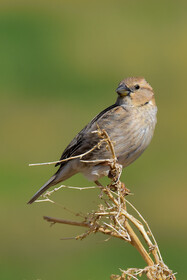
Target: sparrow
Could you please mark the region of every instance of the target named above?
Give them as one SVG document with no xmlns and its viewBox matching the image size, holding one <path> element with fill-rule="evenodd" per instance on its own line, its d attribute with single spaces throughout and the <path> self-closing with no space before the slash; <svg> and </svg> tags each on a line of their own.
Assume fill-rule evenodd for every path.
<svg viewBox="0 0 187 280">
<path fill-rule="evenodd" d="M 106 147 L 106 143 L 101 145 L 81 158 L 77 156 L 85 153 L 94 147 L 101 140 L 98 134 L 94 133 L 98 128 L 103 129 L 106 131 L 114 145 L 114 148 L 118 164 L 125 168 L 137 159 L 149 145 L 152 138 L 157 120 L 156 118 L 157 110 L 153 90 L 149 83 L 142 77 L 129 77 L 120 82 L 116 90 L 118 95 L 115 104 L 112 105 L 105 109 L 100 113 L 77 134 L 64 151 L 60 159 L 63 160 L 72 157 L 76 157 L 70 160 L 55 164 L 60 167 L 55 174 L 43 185 L 29 201 L 28 204 L 32 203 L 43 193 L 52 186 L 64 181 L 79 172 L 83 174 L 88 180 L 93 181 L 97 184 L 99 179 L 104 176 L 109 176 L 110 172 L 110 166 L 103 161 L 99 162 L 100 158 L 102 160 L 111 158 L 111 152 Z"/>
</svg>

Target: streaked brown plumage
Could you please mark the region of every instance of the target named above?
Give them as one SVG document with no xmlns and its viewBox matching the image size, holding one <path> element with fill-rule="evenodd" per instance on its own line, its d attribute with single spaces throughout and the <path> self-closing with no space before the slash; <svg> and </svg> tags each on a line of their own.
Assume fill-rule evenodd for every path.
<svg viewBox="0 0 187 280">
<path fill-rule="evenodd" d="M 70 157 L 82 154 L 89 150 L 101 140 L 96 133 L 91 133 L 97 129 L 97 124 L 102 129 L 106 130 L 111 139 L 114 143 L 115 152 L 119 163 L 124 167 L 126 167 L 139 157 L 149 144 L 152 138 L 155 129 L 157 108 L 152 87 L 148 84 L 144 78 L 140 77 L 132 77 L 123 80 L 119 85 L 116 91 L 119 95 L 115 104 L 107 108 L 99 114 L 82 130 L 76 136 L 67 147 L 64 151 L 60 159 L 64 159 Z M 110 167 L 105 164 L 94 164 L 81 162 L 79 158 L 61 163 L 58 170 L 49 180 L 31 199 L 28 203 L 32 203 L 44 192 L 50 187 L 69 178 L 70 177 L 79 172 L 83 173 L 89 180 L 96 181 L 101 177 L 109 175 Z M 86 160 L 94 160 L 111 158 L 111 152 L 106 150 L 106 145 L 102 145 L 100 149 L 96 149 L 92 152 L 86 155 L 83 159 Z"/>
</svg>

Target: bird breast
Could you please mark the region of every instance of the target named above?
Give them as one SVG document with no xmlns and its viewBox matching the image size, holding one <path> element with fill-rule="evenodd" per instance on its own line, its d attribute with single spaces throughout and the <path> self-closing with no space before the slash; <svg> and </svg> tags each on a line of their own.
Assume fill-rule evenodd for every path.
<svg viewBox="0 0 187 280">
<path fill-rule="evenodd" d="M 157 120 L 156 119 L 157 108 L 150 105 L 145 105 L 145 106 L 129 109 L 129 113 L 121 124 L 115 128 L 115 136 L 113 132 L 110 138 L 114 138 L 115 143 L 114 145 L 116 153 L 119 163 L 126 167 L 138 158 L 148 146 L 152 138 Z"/>
<path fill-rule="evenodd" d="M 127 166 L 139 157 L 143 151 L 147 148 L 152 138 L 156 122 L 156 107 L 148 104 L 140 107 L 127 107 L 119 106 L 115 108 L 96 122 L 101 129 L 105 129 L 114 145 L 115 152 L 119 163 L 125 167 Z M 83 159 L 88 162 L 80 166 L 87 169 L 89 164 L 88 161 L 94 162 L 89 165 L 98 165 L 98 160 L 111 159 L 112 155 L 111 150 L 106 148 L 106 144 L 104 141 L 100 148 L 95 149 L 90 153 L 86 155 Z M 97 129 L 96 123 L 90 128 L 90 133 L 88 133 L 84 140 L 84 152 L 89 150 L 101 140 L 97 134 L 93 134 L 92 131 L 98 130 Z M 79 154 L 82 154 L 82 151 L 79 151 Z"/>
</svg>

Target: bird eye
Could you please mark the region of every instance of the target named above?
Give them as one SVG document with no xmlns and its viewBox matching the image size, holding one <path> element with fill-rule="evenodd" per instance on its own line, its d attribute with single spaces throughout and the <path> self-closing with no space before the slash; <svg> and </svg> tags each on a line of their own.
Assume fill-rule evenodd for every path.
<svg viewBox="0 0 187 280">
<path fill-rule="evenodd" d="M 140 87 L 137 83 L 134 87 L 137 91 Z"/>
</svg>

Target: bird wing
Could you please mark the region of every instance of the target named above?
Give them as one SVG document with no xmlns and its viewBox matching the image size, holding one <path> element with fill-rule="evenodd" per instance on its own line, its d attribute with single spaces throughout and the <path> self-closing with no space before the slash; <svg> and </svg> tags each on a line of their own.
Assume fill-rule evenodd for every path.
<svg viewBox="0 0 187 280">
<path fill-rule="evenodd" d="M 80 153 L 80 149 L 79 149 L 87 136 L 87 133 L 93 130 L 91 128 L 97 123 L 105 116 L 109 113 L 111 113 L 116 107 L 120 107 L 119 105 L 115 104 L 113 104 L 105 109 L 101 112 L 94 118 L 93 118 L 91 122 L 82 129 L 75 137 L 66 148 L 63 153 L 59 161 L 70 157 L 73 156 L 79 155 Z M 85 150 L 82 150 L 81 153 L 83 153 L 87 151 L 95 145 L 98 141 L 98 137 L 96 134 L 92 134 L 91 137 L 93 139 L 88 139 L 93 141 L 87 141 L 87 145 L 85 145 Z M 63 162 L 61 163 L 57 163 L 55 166 L 61 165 L 61 167 L 65 165 L 68 162 Z"/>
</svg>

